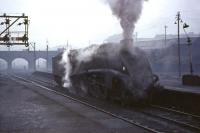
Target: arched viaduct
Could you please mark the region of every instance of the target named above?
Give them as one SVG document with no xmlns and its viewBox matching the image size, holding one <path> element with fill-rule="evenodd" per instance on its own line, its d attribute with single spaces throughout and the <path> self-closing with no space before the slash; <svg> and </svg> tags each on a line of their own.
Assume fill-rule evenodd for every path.
<svg viewBox="0 0 200 133">
<path fill-rule="evenodd" d="M 40 58 L 46 59 L 47 63 L 48 70 L 51 70 L 52 66 L 52 57 L 56 56 L 59 52 L 57 51 L 48 51 L 48 54 L 47 51 L 34 51 L 36 52 L 32 51 L 0 51 L 0 59 L 5 60 L 7 63 L 7 70 L 12 70 L 12 61 L 14 61 L 16 59 L 21 58 L 27 61 L 28 63 L 28 68 L 29 66 L 28 70 L 30 71 L 34 71 L 36 67 L 36 60 Z"/>
</svg>

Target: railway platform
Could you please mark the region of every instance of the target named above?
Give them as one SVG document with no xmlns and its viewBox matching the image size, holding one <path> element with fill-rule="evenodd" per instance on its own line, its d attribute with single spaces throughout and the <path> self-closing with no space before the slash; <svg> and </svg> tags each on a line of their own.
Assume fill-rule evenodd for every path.
<svg viewBox="0 0 200 133">
<path fill-rule="evenodd" d="M 200 114 L 200 87 L 198 86 L 193 86 L 183 85 L 182 82 L 181 78 L 171 75 L 159 75 L 160 81 L 158 83 L 164 87 L 159 91 L 157 91 L 154 95 L 154 100 L 153 100 L 156 104 L 160 104 L 168 106 L 173 108 L 177 108 L 189 112 L 187 111 L 195 113 Z"/>
<path fill-rule="evenodd" d="M 183 85 L 182 83 L 182 79 L 176 75 L 172 74 L 174 75 L 160 74 L 158 74 L 160 79 L 159 83 L 164 86 L 164 89 L 170 90 L 172 91 L 183 92 L 187 93 L 198 94 L 200 95 L 200 86 L 195 86 Z"/>
</svg>

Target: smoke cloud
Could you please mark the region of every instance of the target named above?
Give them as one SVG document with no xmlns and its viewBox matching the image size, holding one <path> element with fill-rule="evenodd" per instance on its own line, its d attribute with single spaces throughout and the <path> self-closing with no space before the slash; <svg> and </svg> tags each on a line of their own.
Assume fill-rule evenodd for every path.
<svg viewBox="0 0 200 133">
<path fill-rule="evenodd" d="M 132 39 L 133 32 L 135 27 L 135 24 L 139 18 L 142 11 L 142 7 L 144 0 L 107 0 L 108 3 L 113 13 L 120 21 L 121 26 L 123 30 L 123 35 L 124 39 Z"/>
</svg>

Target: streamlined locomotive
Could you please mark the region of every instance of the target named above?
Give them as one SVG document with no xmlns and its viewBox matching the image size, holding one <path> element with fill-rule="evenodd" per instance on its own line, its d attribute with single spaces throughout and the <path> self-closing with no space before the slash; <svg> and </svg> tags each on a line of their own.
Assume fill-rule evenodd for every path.
<svg viewBox="0 0 200 133">
<path fill-rule="evenodd" d="M 146 55 L 142 50 L 138 48 L 133 46 L 132 42 L 122 42 L 120 43 L 108 43 L 100 45 L 93 45 L 84 49 L 71 50 L 65 55 L 68 59 L 68 62 L 62 63 L 62 53 L 53 58 L 53 72 L 55 79 L 58 84 L 63 86 L 66 83 L 65 78 L 68 77 L 71 84 L 70 91 L 77 94 L 91 95 L 91 96 L 102 99 L 108 99 L 117 100 L 125 102 L 139 102 L 147 100 L 149 96 L 149 91 L 155 86 L 158 79 L 152 72 L 150 64 Z"/>
</svg>

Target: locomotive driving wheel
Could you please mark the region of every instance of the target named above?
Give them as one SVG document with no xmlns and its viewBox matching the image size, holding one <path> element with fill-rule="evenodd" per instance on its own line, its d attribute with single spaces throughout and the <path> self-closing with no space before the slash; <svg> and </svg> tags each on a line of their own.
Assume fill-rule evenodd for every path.
<svg viewBox="0 0 200 133">
<path fill-rule="evenodd" d="M 91 95 L 96 98 L 101 99 L 105 99 L 103 100 L 107 99 L 108 95 L 106 88 L 105 88 L 102 86 L 95 84 L 91 86 L 89 90 L 90 95 Z"/>
<path fill-rule="evenodd" d="M 127 91 L 126 91 L 123 89 L 121 89 L 121 93 L 120 104 L 123 106 L 125 106 L 129 104 L 130 103 L 129 98 Z"/>
<path fill-rule="evenodd" d="M 90 95 L 96 98 L 105 100 L 106 99 L 108 98 L 108 94 L 107 90 L 108 92 L 107 88 L 103 85 L 104 84 L 97 79 L 99 78 L 90 78 L 90 82 L 89 91 L 88 91 Z"/>
</svg>

